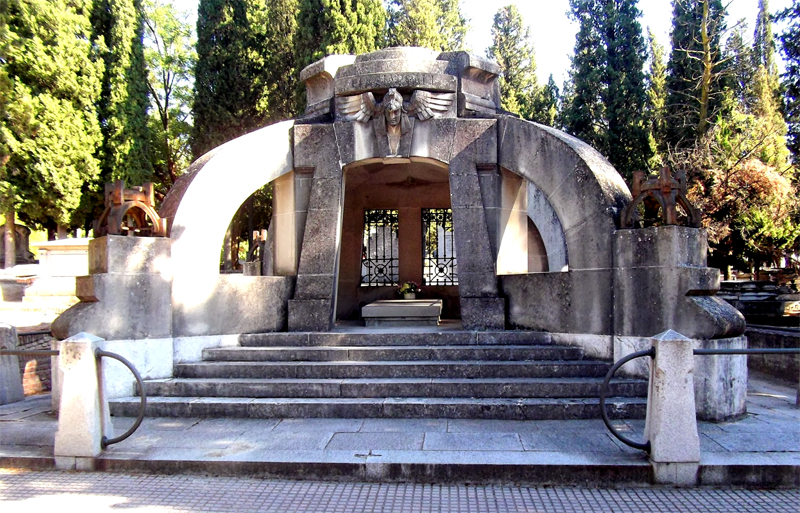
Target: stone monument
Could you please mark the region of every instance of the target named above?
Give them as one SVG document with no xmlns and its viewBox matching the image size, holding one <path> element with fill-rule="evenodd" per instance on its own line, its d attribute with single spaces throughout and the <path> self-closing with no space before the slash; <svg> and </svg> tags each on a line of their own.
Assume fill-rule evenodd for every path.
<svg viewBox="0 0 800 513">
<path fill-rule="evenodd" d="M 308 66 L 299 74 L 307 90 L 307 109 L 300 118 L 271 125 L 219 146 L 195 162 L 165 198 L 158 215 L 167 220 L 168 238 L 105 236 L 90 244 L 90 276 L 78 281 L 79 303 L 53 323 L 54 333 L 62 339 L 82 331 L 135 346 L 157 339 L 173 363 L 199 359 L 201 348 L 235 343 L 237 334 L 268 332 L 327 332 L 341 319 L 358 319 L 363 305 L 395 298 L 396 285 L 405 281 L 421 282 L 426 299 L 442 299 L 444 315 L 460 318 L 464 330 L 534 330 L 550 332 L 554 341 L 581 346 L 589 357 L 615 360 L 643 346 L 654 334 L 674 328 L 701 346 L 742 347 L 744 320 L 734 308 L 717 298 L 719 271 L 706 267 L 707 242 L 703 230 L 692 226 L 648 226 L 632 230 L 622 213 L 634 200 L 622 177 L 598 151 L 564 132 L 512 116 L 500 109 L 499 66 L 467 52 L 438 52 L 421 48 L 391 48 L 357 56 L 334 55 Z M 269 181 L 275 186 L 272 225 L 264 253 L 270 255 L 268 270 L 251 276 L 219 274 L 220 244 L 239 205 Z M 746 368 L 735 358 L 706 359 L 695 376 L 698 410 L 703 418 L 723 419 L 742 415 Z M 673 188 L 645 186 L 642 179 L 639 190 L 662 190 L 671 201 Z"/>
</svg>

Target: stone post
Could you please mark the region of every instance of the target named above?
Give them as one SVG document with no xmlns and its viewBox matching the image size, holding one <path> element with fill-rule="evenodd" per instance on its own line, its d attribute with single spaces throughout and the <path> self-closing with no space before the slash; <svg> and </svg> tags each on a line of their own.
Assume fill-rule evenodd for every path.
<svg viewBox="0 0 800 513">
<path fill-rule="evenodd" d="M 683 485 L 696 485 L 700 456 L 700 450 L 695 408 L 693 374 L 694 367 L 693 344 L 691 340 L 671 329 L 652 338 L 656 354 L 651 366 L 645 432 L 645 438 L 651 442 L 650 460 L 653 466 L 656 483 Z"/>
<path fill-rule="evenodd" d="M 0 356 L 0 405 L 12 403 L 20 401 L 24 399 L 24 394 L 17 356 Z M 7 350 L 17 350 L 17 335 L 15 327 L 7 324 L 0 323 L 0 349 Z"/>
<path fill-rule="evenodd" d="M 95 458 L 101 453 L 101 441 L 103 436 L 113 437 L 113 427 L 110 420 L 110 413 L 103 383 L 101 368 L 97 362 L 95 351 L 103 343 L 102 339 L 86 333 L 80 333 L 60 343 L 59 368 L 63 375 L 58 427 L 55 437 L 55 445 L 54 452 L 56 467 L 62 470 L 94 470 Z"/>
</svg>

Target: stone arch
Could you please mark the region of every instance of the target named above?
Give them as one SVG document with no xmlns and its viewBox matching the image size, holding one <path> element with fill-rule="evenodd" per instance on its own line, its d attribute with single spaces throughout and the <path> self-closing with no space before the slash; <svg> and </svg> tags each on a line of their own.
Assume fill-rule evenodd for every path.
<svg viewBox="0 0 800 513">
<path fill-rule="evenodd" d="M 271 292 L 274 310 L 281 312 L 275 319 L 285 317 L 285 305 L 291 286 L 285 278 L 267 277 L 219 276 L 219 251 L 227 228 L 240 205 L 254 192 L 268 183 L 291 171 L 294 166 L 291 137 L 294 120 L 274 124 L 228 142 L 202 158 L 177 198 L 169 200 L 174 212 L 170 231 L 173 279 L 172 284 L 173 330 L 175 335 L 202 335 L 232 332 L 220 317 L 238 318 L 238 330 L 242 332 L 264 330 L 264 321 L 254 309 L 248 310 L 243 306 L 237 311 L 236 306 L 219 309 L 221 303 L 228 301 L 237 304 L 243 301 L 244 297 L 237 297 L 237 290 L 247 296 Z M 272 330 L 281 328 L 273 323 L 267 327 Z"/>
<path fill-rule="evenodd" d="M 570 270 L 609 268 L 613 267 L 613 234 L 616 229 L 619 216 L 623 209 L 631 200 L 631 195 L 622 177 L 602 155 L 585 143 L 556 129 L 519 119 L 503 116 L 499 121 L 499 165 L 521 176 L 534 187 L 533 200 L 544 208 L 536 217 L 542 220 L 550 209 L 561 225 Z"/>
</svg>

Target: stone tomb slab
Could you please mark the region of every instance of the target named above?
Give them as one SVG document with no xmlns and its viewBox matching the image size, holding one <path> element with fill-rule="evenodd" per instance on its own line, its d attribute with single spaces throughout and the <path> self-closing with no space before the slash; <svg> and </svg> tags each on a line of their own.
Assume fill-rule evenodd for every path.
<svg viewBox="0 0 800 513">
<path fill-rule="evenodd" d="M 408 300 L 379 300 L 362 307 L 362 317 L 365 321 L 367 327 L 402 326 L 423 325 L 438 325 L 442 309 L 442 300 L 436 299 L 412 299 Z"/>
</svg>

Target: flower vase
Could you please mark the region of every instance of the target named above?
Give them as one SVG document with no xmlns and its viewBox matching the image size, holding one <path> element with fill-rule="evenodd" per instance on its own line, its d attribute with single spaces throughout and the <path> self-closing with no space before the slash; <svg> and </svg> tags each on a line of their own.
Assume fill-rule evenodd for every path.
<svg viewBox="0 0 800 513">
<path fill-rule="evenodd" d="M 403 297 L 405 300 L 412 300 L 416 298 L 416 294 L 414 293 L 405 293 L 404 292 Z"/>
</svg>

